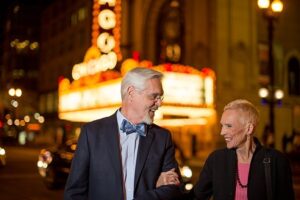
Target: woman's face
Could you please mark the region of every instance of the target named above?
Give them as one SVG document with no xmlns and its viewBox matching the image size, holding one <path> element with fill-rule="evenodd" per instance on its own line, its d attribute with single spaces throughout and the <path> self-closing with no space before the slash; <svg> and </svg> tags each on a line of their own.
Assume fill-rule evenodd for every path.
<svg viewBox="0 0 300 200">
<path fill-rule="evenodd" d="M 243 117 L 239 111 L 237 110 L 225 110 L 222 115 L 221 120 L 220 122 L 222 127 L 221 130 L 221 134 L 224 138 L 228 149 L 235 148 L 241 148 L 245 145 L 247 138 L 246 126 L 244 122 L 243 121 Z"/>
</svg>

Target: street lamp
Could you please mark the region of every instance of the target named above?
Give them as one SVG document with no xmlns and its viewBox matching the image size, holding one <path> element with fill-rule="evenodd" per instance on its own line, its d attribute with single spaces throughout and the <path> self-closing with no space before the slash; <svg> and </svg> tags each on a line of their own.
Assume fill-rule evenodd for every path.
<svg viewBox="0 0 300 200">
<path fill-rule="evenodd" d="M 279 0 L 258 0 L 257 3 L 258 3 L 258 7 L 263 11 L 263 14 L 268 24 L 267 31 L 268 29 L 268 69 L 270 81 L 269 82 L 269 92 L 270 92 L 268 104 L 269 104 L 269 120 L 270 134 L 274 134 L 275 136 L 274 119 L 274 106 L 276 98 L 275 99 L 276 92 L 274 86 L 274 75 L 275 77 L 274 70 L 273 49 L 273 40 L 274 22 L 282 11 L 283 9 L 283 5 L 281 1 Z M 277 95 L 282 98 L 283 97 L 283 93 L 277 92 Z"/>
<path fill-rule="evenodd" d="M 11 88 L 8 90 L 8 94 L 13 97 L 13 96 L 20 97 L 22 96 L 22 90 L 19 88 Z"/>
</svg>

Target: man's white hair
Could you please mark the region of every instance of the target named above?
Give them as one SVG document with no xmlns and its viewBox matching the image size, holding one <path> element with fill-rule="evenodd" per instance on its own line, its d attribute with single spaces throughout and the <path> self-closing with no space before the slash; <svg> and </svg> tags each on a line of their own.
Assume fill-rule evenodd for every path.
<svg viewBox="0 0 300 200">
<path fill-rule="evenodd" d="M 142 91 L 143 90 L 145 89 L 146 85 L 146 81 L 155 78 L 162 79 L 163 75 L 161 72 L 156 71 L 152 69 L 140 67 L 136 67 L 128 72 L 123 79 L 121 83 L 121 96 L 122 100 L 124 99 L 127 93 L 127 91 L 128 87 L 132 86 L 138 90 Z"/>
</svg>

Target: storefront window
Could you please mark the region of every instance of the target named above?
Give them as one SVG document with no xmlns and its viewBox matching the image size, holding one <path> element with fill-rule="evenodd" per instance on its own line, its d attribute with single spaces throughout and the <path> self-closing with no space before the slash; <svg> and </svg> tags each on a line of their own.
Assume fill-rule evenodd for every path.
<svg viewBox="0 0 300 200">
<path fill-rule="evenodd" d="M 300 94 L 300 68 L 299 61 L 297 58 L 293 57 L 289 60 L 288 65 L 288 84 L 289 94 L 291 95 L 295 95 L 299 96 Z"/>
</svg>

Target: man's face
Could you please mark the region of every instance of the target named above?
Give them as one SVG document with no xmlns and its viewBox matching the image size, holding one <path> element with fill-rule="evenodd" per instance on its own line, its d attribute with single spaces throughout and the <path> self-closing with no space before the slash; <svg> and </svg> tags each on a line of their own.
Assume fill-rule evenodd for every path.
<svg viewBox="0 0 300 200">
<path fill-rule="evenodd" d="M 220 123 L 221 123 L 222 128 L 221 130 L 221 134 L 224 138 L 228 149 L 235 148 L 241 148 L 244 146 L 247 139 L 246 127 L 241 118 L 242 118 L 241 113 L 236 110 L 225 110 L 222 115 Z"/>
<path fill-rule="evenodd" d="M 142 120 L 140 121 L 149 124 L 153 123 L 154 115 L 156 110 L 160 107 L 162 103 L 162 99 L 161 98 L 163 94 L 162 84 L 161 83 L 160 79 L 156 78 L 147 81 L 145 89 L 142 91 L 137 91 L 136 98 L 134 98 L 133 107 L 137 116 Z"/>
</svg>

